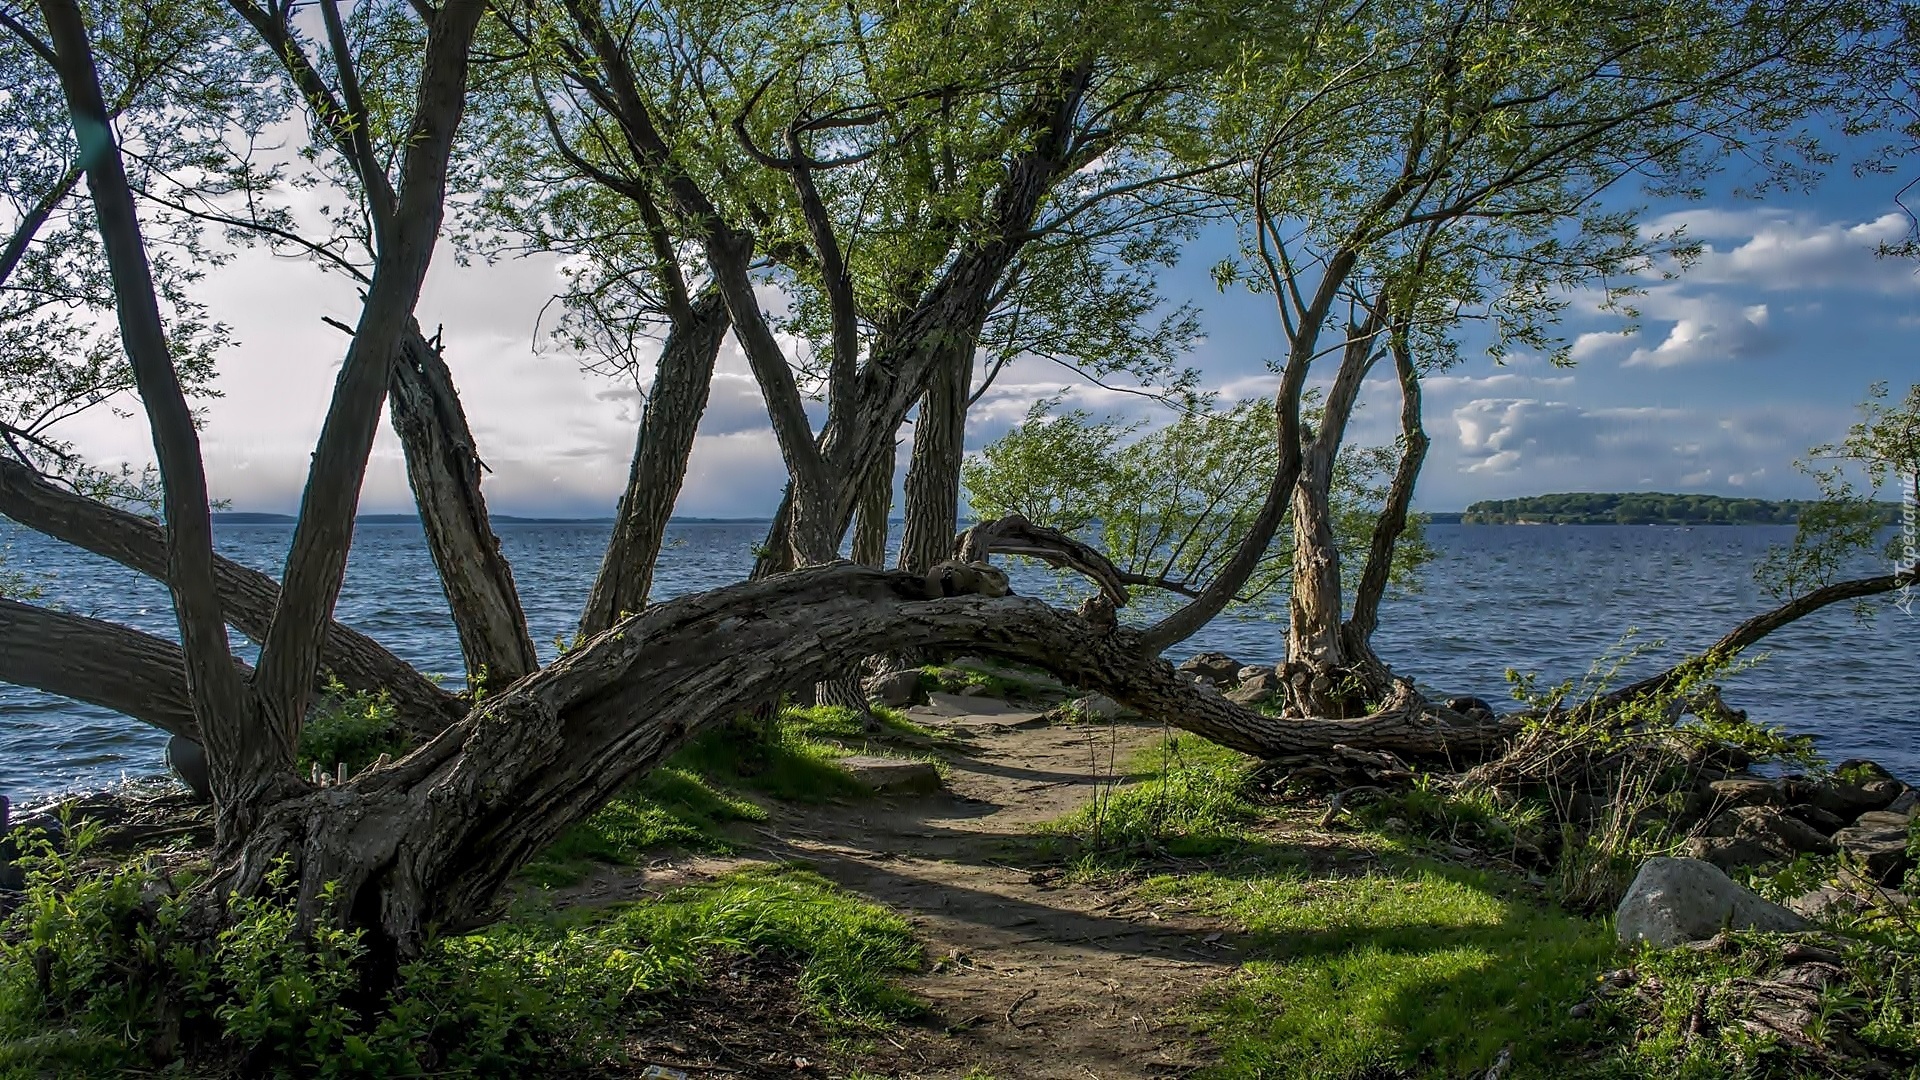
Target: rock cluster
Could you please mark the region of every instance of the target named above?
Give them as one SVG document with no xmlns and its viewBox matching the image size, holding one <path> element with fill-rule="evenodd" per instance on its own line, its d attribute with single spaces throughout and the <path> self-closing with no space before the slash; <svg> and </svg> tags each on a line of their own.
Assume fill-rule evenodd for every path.
<svg viewBox="0 0 1920 1080">
<path fill-rule="evenodd" d="M 1687 854 L 1726 870 L 1793 858 L 1802 854 L 1846 854 L 1880 885 L 1897 886 L 1910 868 L 1909 831 L 1920 801 L 1920 795 L 1872 762 L 1844 761 L 1832 776 L 1817 779 L 1796 775 L 1773 778 L 1737 774 L 1707 782 L 1697 796 L 1702 823 L 1687 844 Z"/>
</svg>

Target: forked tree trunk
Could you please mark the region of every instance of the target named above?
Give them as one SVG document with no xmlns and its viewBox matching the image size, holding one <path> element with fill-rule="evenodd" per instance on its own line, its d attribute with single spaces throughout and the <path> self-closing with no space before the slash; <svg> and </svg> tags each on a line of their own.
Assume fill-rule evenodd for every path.
<svg viewBox="0 0 1920 1080">
<path fill-rule="evenodd" d="M 1293 558 L 1289 587 L 1288 684 L 1295 708 L 1306 715 L 1341 717 L 1355 715 L 1384 689 L 1372 666 L 1348 650 L 1342 631 L 1343 591 L 1338 546 L 1333 524 L 1332 491 L 1335 468 L 1346 425 L 1368 372 L 1381 352 L 1375 341 L 1383 316 L 1382 299 L 1361 323 L 1349 327 L 1342 363 L 1326 399 L 1319 427 L 1302 451 L 1299 475 L 1291 494 Z"/>
<path fill-rule="evenodd" d="M 443 355 L 414 325 L 405 336 L 390 375 L 388 401 L 391 423 L 403 447 L 408 475 L 430 553 L 437 568 L 462 649 L 469 685 L 497 691 L 536 670 L 539 662 L 509 564 L 492 529 L 481 487 L 482 462 Z"/>
<path fill-rule="evenodd" d="M 591 636 L 646 606 L 666 528 L 679 495 L 701 417 L 707 404 L 715 362 L 728 325 L 725 302 L 711 289 L 692 301 L 690 317 L 674 325 L 665 341 L 638 430 L 627 486 L 618 506 L 616 523 L 580 621 L 580 633 Z"/>
</svg>

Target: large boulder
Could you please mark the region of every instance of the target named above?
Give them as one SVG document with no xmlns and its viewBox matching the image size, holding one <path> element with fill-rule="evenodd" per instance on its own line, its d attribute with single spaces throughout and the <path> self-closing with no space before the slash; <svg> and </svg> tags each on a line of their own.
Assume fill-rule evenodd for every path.
<svg viewBox="0 0 1920 1080">
<path fill-rule="evenodd" d="M 1239 674 L 1244 665 L 1239 661 L 1221 652 L 1202 652 L 1182 662 L 1177 669 L 1207 679 L 1223 689 L 1236 685 Z"/>
<path fill-rule="evenodd" d="M 1870 875 L 1883 884 L 1891 885 L 1899 883 L 1910 862 L 1909 851 L 1909 832 L 1911 819 L 1902 814 L 1888 811 L 1875 811 L 1861 814 L 1854 824 L 1835 833 L 1832 840 L 1841 850 L 1862 862 Z"/>
<path fill-rule="evenodd" d="M 1796 913 L 1768 901 L 1740 885 L 1712 864 L 1696 859 L 1660 857 L 1645 862 L 1616 911 L 1616 934 L 1623 944 L 1647 943 L 1663 948 L 1711 938 L 1724 929 L 1791 931 L 1806 929 L 1810 924 Z"/>
<path fill-rule="evenodd" d="M 1709 837 L 1732 837 L 1752 840 L 1783 854 L 1806 853 L 1828 854 L 1834 850 L 1834 844 L 1821 832 L 1805 822 L 1770 807 L 1746 806 L 1724 811 L 1709 821 L 1704 831 Z"/>
</svg>

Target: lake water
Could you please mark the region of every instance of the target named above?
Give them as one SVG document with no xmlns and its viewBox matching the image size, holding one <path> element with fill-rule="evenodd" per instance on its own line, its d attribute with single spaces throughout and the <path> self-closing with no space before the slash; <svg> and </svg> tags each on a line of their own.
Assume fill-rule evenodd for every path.
<svg viewBox="0 0 1920 1080">
<path fill-rule="evenodd" d="M 1751 569 L 1769 547 L 1792 538 L 1791 527 L 1430 526 L 1428 535 L 1440 558 L 1425 569 L 1422 592 L 1388 600 L 1375 646 L 1383 658 L 1427 688 L 1504 702 L 1506 669 L 1538 672 L 1543 685 L 1583 674 L 1631 630 L 1668 645 L 1630 665 L 1629 673 L 1647 674 L 1716 639 L 1738 621 L 1772 604 L 1752 580 Z M 1920 650 L 1920 620 L 1887 608 L 1865 623 L 1840 604 L 1771 636 L 1765 661 L 1728 681 L 1726 699 L 1761 720 L 1815 735 L 1829 757 L 1876 759 L 1910 781 L 1920 781 L 1920 698 L 1912 675 Z M 152 728 L 99 709 L 0 683 L 0 792 L 18 800 L 160 772 L 165 738 Z M 458 673 L 457 640 L 417 524 L 366 524 L 357 533 L 338 616 L 426 671 Z M 173 618 L 165 590 L 150 580 L 0 521 L 0 545 L 9 568 L 42 582 L 47 597 L 68 609 L 173 637 Z M 571 632 L 603 551 L 608 524 L 500 524 L 537 643 L 551 656 L 554 638 Z M 744 577 L 765 524 L 675 524 L 656 579 L 660 598 L 725 584 Z M 1283 648 L 1284 625 L 1256 613 L 1220 619 L 1172 654 L 1176 659 L 1210 648 L 1248 662 L 1274 662 Z M 219 525 L 217 542 L 223 554 L 276 575 L 292 531 L 290 525 Z M 1045 574 L 1015 569 L 1016 591 L 1036 594 L 1049 587 Z M 1868 559 L 1860 573 L 1885 572 Z"/>
</svg>

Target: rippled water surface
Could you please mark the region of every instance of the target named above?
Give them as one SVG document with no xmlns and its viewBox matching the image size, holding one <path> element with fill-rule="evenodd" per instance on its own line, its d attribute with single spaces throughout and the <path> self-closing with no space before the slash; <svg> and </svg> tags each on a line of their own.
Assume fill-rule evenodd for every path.
<svg viewBox="0 0 1920 1080">
<path fill-rule="evenodd" d="M 1791 538 L 1791 527 L 1605 527 L 1431 526 L 1428 534 L 1440 558 L 1425 570 L 1423 591 L 1387 602 L 1375 646 L 1396 668 L 1430 688 L 1503 700 L 1505 669 L 1539 672 L 1544 683 L 1581 675 L 1631 629 L 1669 644 L 1628 670 L 1643 673 L 1662 667 L 1682 650 L 1702 647 L 1769 603 L 1750 571 L 1769 546 Z M 1920 619 L 1889 610 L 1862 624 L 1842 604 L 1769 637 L 1765 662 L 1729 681 L 1727 699 L 1762 720 L 1815 734 L 1829 757 L 1872 757 L 1911 781 L 1920 780 L 1920 700 L 1913 688 L 1914 663 L 1920 656 Z M 0 683 L 0 792 L 18 799 L 160 771 L 164 735 L 106 711 Z M 358 529 L 338 616 L 426 671 L 456 673 L 461 665 L 457 641 L 417 524 L 365 524 Z M 172 636 L 172 613 L 163 588 L 117 566 L 0 523 L 8 568 L 42 582 L 47 597 L 68 609 Z M 501 524 L 498 529 L 522 593 L 535 638 L 550 657 L 555 637 L 570 633 L 598 565 L 609 525 L 582 524 Z M 663 598 L 739 580 L 746 573 L 764 524 L 676 524 L 661 562 L 656 593 Z M 1218 648 L 1248 662 L 1274 662 L 1282 651 L 1283 626 L 1265 617 L 1220 618 L 1174 655 Z M 277 575 L 291 526 L 225 524 L 217 532 L 223 554 Z M 1041 575 L 1015 572 L 1016 590 L 1037 593 L 1048 586 Z"/>
</svg>

